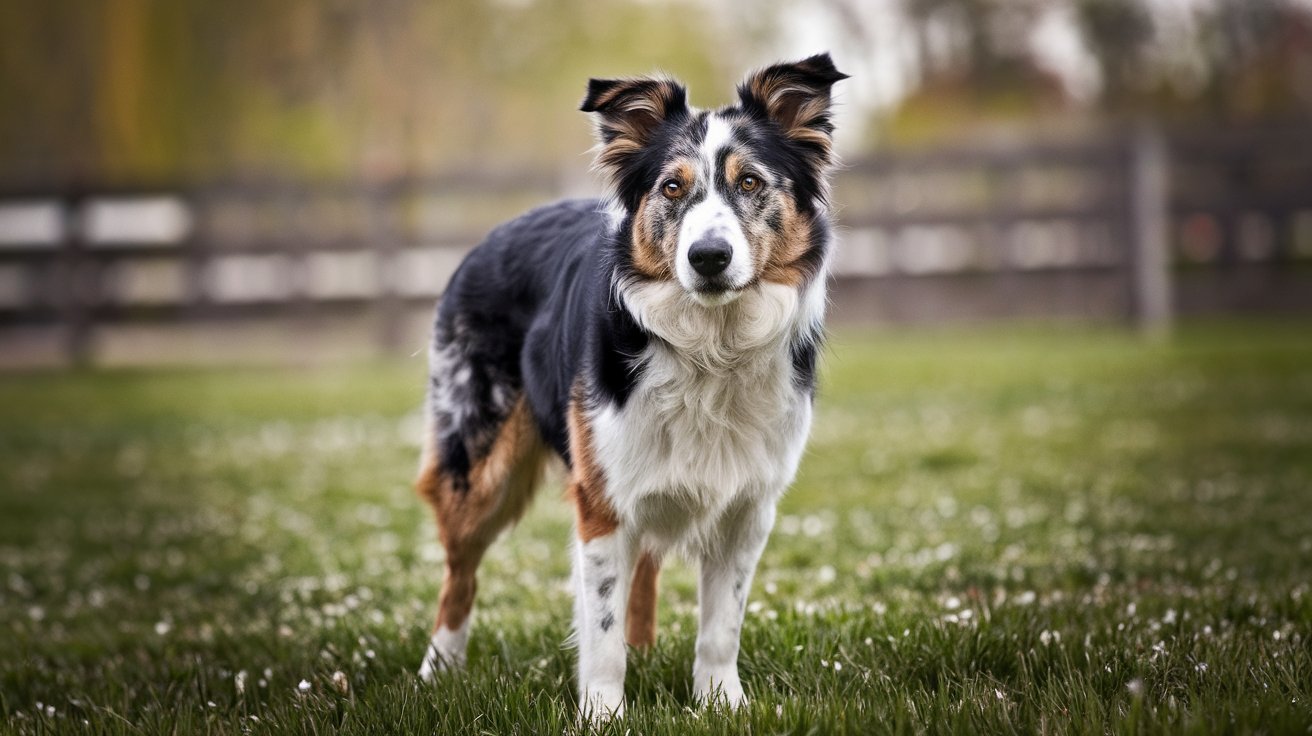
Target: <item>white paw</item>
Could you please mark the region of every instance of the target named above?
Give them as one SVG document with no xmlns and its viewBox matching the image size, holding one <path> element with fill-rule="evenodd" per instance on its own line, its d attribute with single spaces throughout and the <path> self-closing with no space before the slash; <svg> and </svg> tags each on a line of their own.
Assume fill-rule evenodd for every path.
<svg viewBox="0 0 1312 736">
<path fill-rule="evenodd" d="M 418 674 L 424 682 L 431 682 L 438 674 L 464 668 L 466 657 L 468 625 L 466 621 L 466 625 L 454 631 L 441 627 L 431 638 Z"/>
<path fill-rule="evenodd" d="M 730 709 L 735 710 L 745 705 L 747 700 L 736 671 L 720 673 L 713 673 L 697 677 L 694 694 L 698 703 L 704 706 L 726 706 Z"/>
<path fill-rule="evenodd" d="M 580 700 L 579 711 L 580 722 L 584 724 L 601 724 L 622 716 L 624 712 L 624 699 L 622 686 L 590 688 L 586 690 Z"/>
</svg>

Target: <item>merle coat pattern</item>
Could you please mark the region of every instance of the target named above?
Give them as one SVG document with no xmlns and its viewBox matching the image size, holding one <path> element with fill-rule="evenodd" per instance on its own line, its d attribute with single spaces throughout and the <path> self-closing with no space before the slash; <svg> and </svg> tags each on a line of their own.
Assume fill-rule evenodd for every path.
<svg viewBox="0 0 1312 736">
<path fill-rule="evenodd" d="M 690 107 L 683 87 L 668 79 L 592 80 L 581 108 L 597 116 L 599 166 L 611 183 L 610 199 L 567 201 L 543 207 L 495 229 L 456 271 L 439 304 L 431 348 L 424 448 L 417 488 L 435 509 L 447 560 L 436 624 L 420 673 L 426 678 L 464 663 L 477 566 L 492 539 L 521 514 L 551 454 L 564 460 L 577 519 L 574 571 L 581 713 L 600 718 L 622 712 L 626 641 L 638 647 L 654 640 L 657 579 L 662 558 L 673 550 L 700 564 L 700 621 L 693 675 L 697 697 L 737 705 L 745 698 L 736 667 L 740 626 L 752 575 L 774 519 L 775 503 L 794 476 L 809 431 L 825 299 L 826 259 L 832 244 L 826 195 L 831 153 L 830 89 L 845 76 L 825 54 L 755 72 L 739 87 L 737 104 L 708 112 Z"/>
</svg>

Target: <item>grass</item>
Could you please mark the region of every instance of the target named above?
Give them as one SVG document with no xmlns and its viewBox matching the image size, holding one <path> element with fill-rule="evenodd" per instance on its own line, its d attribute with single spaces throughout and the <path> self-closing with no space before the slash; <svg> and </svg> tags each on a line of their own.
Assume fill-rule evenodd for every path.
<svg viewBox="0 0 1312 736">
<path fill-rule="evenodd" d="M 663 580 L 659 645 L 630 657 L 627 717 L 605 729 L 613 733 L 1310 732 L 1312 716 L 1312 331 L 1304 324 L 1189 325 L 1170 345 L 1147 346 L 1118 331 L 1018 329 L 836 336 L 827 356 L 812 445 L 762 562 L 744 631 L 741 667 L 752 705 L 735 714 L 699 710 L 689 699 L 696 583 L 687 565 L 671 564 Z M 9 731 L 125 733 L 557 733 L 573 729 L 573 652 L 567 648 L 569 512 L 553 485 L 484 563 L 468 672 L 425 688 L 414 677 L 434 608 L 441 555 L 429 515 L 408 487 L 416 463 L 420 361 L 313 372 L 294 370 L 137 371 L 11 376 L 0 380 L 0 713 Z"/>
</svg>

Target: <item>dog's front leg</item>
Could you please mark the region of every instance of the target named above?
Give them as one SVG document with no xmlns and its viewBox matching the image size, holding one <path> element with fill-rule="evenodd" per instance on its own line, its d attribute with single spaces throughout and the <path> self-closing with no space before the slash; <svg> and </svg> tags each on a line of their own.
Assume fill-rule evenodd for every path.
<svg viewBox="0 0 1312 736">
<path fill-rule="evenodd" d="M 574 562 L 575 598 L 575 627 L 578 645 L 579 667 L 580 715 L 585 720 L 601 720 L 623 714 L 626 653 L 624 637 L 626 604 L 635 558 L 635 545 L 621 528 L 606 535 L 577 542 Z"/>
<path fill-rule="evenodd" d="M 703 703 L 721 699 L 734 708 L 746 702 L 737 669 L 740 635 L 746 602 L 756 566 L 774 522 L 775 512 L 773 500 L 757 505 L 748 505 L 732 510 L 720 523 L 717 540 L 708 545 L 702 556 L 699 587 L 700 617 L 693 674 L 695 696 Z"/>
</svg>

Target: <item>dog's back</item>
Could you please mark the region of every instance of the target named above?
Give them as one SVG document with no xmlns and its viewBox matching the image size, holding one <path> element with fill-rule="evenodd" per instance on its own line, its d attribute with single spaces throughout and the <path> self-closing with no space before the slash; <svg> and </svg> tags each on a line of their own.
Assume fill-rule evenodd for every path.
<svg viewBox="0 0 1312 736">
<path fill-rule="evenodd" d="M 455 273 L 439 304 L 431 343 L 428 403 L 431 443 L 436 455 L 432 471 L 442 474 L 458 491 L 467 488 L 469 471 L 489 453 L 500 428 L 524 398 L 523 353 L 527 334 L 546 313 L 562 318 L 560 306 L 546 303 L 588 286 L 597 271 L 598 240 L 603 236 L 606 220 L 598 200 L 570 200 L 537 209 L 495 229 L 481 245 L 473 250 Z M 562 377 L 571 374 L 576 356 L 563 351 L 548 361 Z M 548 437 L 556 434 L 549 425 L 540 427 Z M 537 371 L 532 380 L 552 378 Z"/>
</svg>

